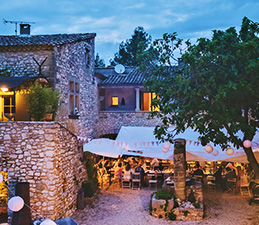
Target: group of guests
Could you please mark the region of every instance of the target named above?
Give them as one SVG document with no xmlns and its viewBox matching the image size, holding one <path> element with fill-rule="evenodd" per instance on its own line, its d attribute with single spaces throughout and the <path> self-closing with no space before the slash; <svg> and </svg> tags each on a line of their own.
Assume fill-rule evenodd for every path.
<svg viewBox="0 0 259 225">
<path fill-rule="evenodd" d="M 144 179 L 144 170 L 143 165 L 145 164 L 143 160 L 142 159 L 136 160 L 133 156 L 132 158 L 122 159 L 120 156 L 117 160 L 107 159 L 105 160 L 101 159 L 98 163 L 98 167 L 104 169 L 106 173 L 111 169 L 114 171 L 114 180 L 121 185 L 122 178 L 125 179 L 131 180 L 131 177 L 132 173 L 140 173 L 141 179 L 141 183 L 143 183 Z"/>
<path fill-rule="evenodd" d="M 216 184 L 220 185 L 221 188 L 223 192 L 225 191 L 232 185 L 230 181 L 229 183 L 229 179 L 234 178 L 236 179 L 236 184 L 235 182 L 236 190 L 234 191 L 239 192 L 241 184 L 248 184 L 248 175 L 247 175 L 249 168 L 246 169 L 246 171 L 242 169 L 241 170 L 241 166 L 234 167 L 232 163 L 228 163 L 224 168 L 222 165 L 219 166 L 217 170 L 214 174 Z M 192 173 L 193 176 L 197 175 L 200 176 L 204 177 L 204 173 L 198 161 L 195 165 L 195 169 Z"/>
</svg>

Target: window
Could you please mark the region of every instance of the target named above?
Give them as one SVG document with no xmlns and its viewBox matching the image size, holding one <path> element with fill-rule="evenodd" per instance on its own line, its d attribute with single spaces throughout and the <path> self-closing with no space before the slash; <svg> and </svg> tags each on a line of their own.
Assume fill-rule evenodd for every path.
<svg viewBox="0 0 259 225">
<path fill-rule="evenodd" d="M 113 96 L 111 100 L 111 105 L 114 106 L 118 106 L 118 96 Z"/>
<path fill-rule="evenodd" d="M 15 113 L 15 108 L 14 103 L 15 105 L 14 100 L 14 96 L 4 96 L 4 113 Z"/>
<path fill-rule="evenodd" d="M 69 111 L 70 115 L 80 116 L 79 115 L 78 111 L 79 109 L 79 83 L 74 81 L 69 81 Z"/>
<path fill-rule="evenodd" d="M 159 111 L 159 107 L 151 107 L 151 103 L 152 99 L 158 98 L 159 99 L 158 95 L 157 97 L 155 93 L 143 92 L 145 93 L 142 93 L 141 109 L 143 111 Z"/>
</svg>

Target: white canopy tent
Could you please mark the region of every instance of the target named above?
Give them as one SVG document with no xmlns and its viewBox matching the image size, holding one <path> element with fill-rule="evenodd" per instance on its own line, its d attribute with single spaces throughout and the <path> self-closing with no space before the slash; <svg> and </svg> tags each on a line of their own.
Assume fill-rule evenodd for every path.
<svg viewBox="0 0 259 225">
<path fill-rule="evenodd" d="M 169 151 L 166 153 L 162 152 L 162 148 L 163 144 L 158 141 L 155 137 L 154 132 L 154 127 L 138 127 L 122 126 L 116 140 L 119 144 L 125 146 L 124 155 L 132 155 L 150 157 L 158 158 L 163 159 L 173 159 L 173 145 L 171 145 Z M 214 148 L 213 152 L 209 154 L 204 150 L 204 146 L 201 145 L 198 139 L 199 134 L 192 129 L 188 129 L 183 133 L 179 134 L 174 137 L 175 139 L 180 138 L 184 138 L 186 141 L 186 157 L 188 161 L 223 161 L 236 162 L 240 159 L 240 162 L 247 162 L 246 154 L 243 149 L 237 149 L 230 145 L 234 150 L 234 154 L 230 156 L 226 154 L 226 151 L 222 151 L 221 147 L 212 143 L 209 144 Z M 259 143 L 259 133 L 257 133 L 252 143 Z M 257 150 L 259 150 L 256 144 L 252 145 L 254 152 L 258 155 Z M 219 154 L 215 154 L 217 150 Z M 259 158 L 256 159 L 259 161 Z M 242 138 L 241 133 L 240 136 Z"/>
<path fill-rule="evenodd" d="M 83 146 L 83 150 L 84 152 L 88 151 L 95 154 L 108 157 L 114 158 L 118 158 L 119 155 L 123 155 L 122 154 L 124 147 L 121 146 L 116 144 L 114 140 L 106 139 L 107 138 L 104 138 L 100 139 L 94 139 L 87 143 Z"/>
</svg>

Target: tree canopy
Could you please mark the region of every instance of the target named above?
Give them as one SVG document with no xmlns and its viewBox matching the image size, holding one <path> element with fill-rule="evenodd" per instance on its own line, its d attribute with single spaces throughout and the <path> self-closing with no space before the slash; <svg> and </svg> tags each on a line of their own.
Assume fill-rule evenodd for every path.
<svg viewBox="0 0 259 225">
<path fill-rule="evenodd" d="M 156 128 L 155 132 L 158 138 L 171 141 L 174 134 L 183 132 L 188 127 L 194 128 L 200 134 L 200 138 L 203 145 L 210 142 L 218 144 L 225 150 L 228 146 L 228 142 L 233 143 L 236 148 L 243 147 L 243 141 L 247 139 L 252 141 L 255 134 L 259 127 L 259 40 L 258 36 L 259 28 L 259 24 L 244 17 L 242 23 L 241 29 L 238 33 L 233 26 L 224 31 L 214 30 L 212 39 L 204 38 L 198 39 L 197 43 L 192 44 L 188 41 L 184 43 L 178 38 L 176 33 L 170 34 L 164 34 L 163 38 L 154 42 L 154 47 L 159 53 L 159 63 L 154 63 L 143 60 L 144 64 L 141 65 L 143 71 L 148 71 L 149 78 L 146 83 L 146 87 L 157 94 L 159 98 L 153 100 L 152 105 L 160 107 L 160 112 L 153 112 L 153 116 L 157 116 L 161 118 L 163 122 L 162 126 Z M 259 178 L 259 166 L 254 156 L 251 148 L 244 148 L 250 164 Z M 173 66 L 173 62 L 176 50 L 179 50 L 181 54 L 181 64 L 177 67 Z M 175 133 L 169 133 L 168 129 L 170 125 L 176 126 Z M 245 135 L 241 140 L 236 133 L 241 132 Z M 184 52 L 183 46 L 187 46 Z"/>
<path fill-rule="evenodd" d="M 105 63 L 103 59 L 102 60 L 97 52 L 96 57 L 94 63 L 95 61 L 95 67 L 99 68 L 104 67 L 105 67 Z"/>
<path fill-rule="evenodd" d="M 127 39 L 126 42 L 121 42 L 120 46 L 119 47 L 119 52 L 115 53 L 114 58 L 113 60 L 110 60 L 110 64 L 114 66 L 118 64 L 121 64 L 125 66 L 137 66 L 141 63 L 140 62 L 137 57 L 144 51 L 148 49 L 149 49 L 151 42 L 151 36 L 147 34 L 143 27 L 140 26 L 135 28 L 134 32 L 130 39 Z"/>
</svg>

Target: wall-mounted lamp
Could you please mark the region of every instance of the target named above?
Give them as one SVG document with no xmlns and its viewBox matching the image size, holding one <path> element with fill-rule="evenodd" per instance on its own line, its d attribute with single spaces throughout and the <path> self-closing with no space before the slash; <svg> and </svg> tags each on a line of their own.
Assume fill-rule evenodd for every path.
<svg viewBox="0 0 259 225">
<path fill-rule="evenodd" d="M 8 91 L 8 88 L 1 88 L 1 91 L 6 92 Z"/>
</svg>

